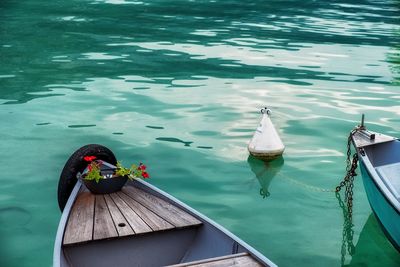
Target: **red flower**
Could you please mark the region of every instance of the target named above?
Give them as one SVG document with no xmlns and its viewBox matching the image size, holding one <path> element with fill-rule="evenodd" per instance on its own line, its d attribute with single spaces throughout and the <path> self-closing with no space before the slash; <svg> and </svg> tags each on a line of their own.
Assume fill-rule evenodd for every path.
<svg viewBox="0 0 400 267">
<path fill-rule="evenodd" d="M 147 172 L 143 172 L 142 175 L 143 178 L 149 178 L 149 174 Z"/>
<path fill-rule="evenodd" d="M 96 159 L 96 156 L 85 156 L 83 159 L 88 162 L 90 162 Z"/>
<path fill-rule="evenodd" d="M 144 164 L 140 164 L 138 168 L 139 170 L 144 171 L 146 170 L 146 166 Z"/>
<path fill-rule="evenodd" d="M 90 165 L 92 164 L 88 165 L 88 170 L 91 171 L 92 171 L 92 166 Z"/>
</svg>

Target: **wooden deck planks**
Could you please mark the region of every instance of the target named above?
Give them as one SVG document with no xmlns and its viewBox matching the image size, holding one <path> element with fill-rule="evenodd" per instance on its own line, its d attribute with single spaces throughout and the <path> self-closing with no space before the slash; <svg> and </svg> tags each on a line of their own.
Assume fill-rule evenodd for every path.
<svg viewBox="0 0 400 267">
<path fill-rule="evenodd" d="M 109 194 L 119 209 L 121 210 L 129 224 L 135 233 L 136 234 L 150 232 L 152 232 L 152 230 L 129 206 L 117 193 L 115 193 Z"/>
<path fill-rule="evenodd" d="M 93 240 L 104 239 L 116 237 L 118 236 L 118 233 L 115 226 L 109 210 L 107 206 L 103 195 L 96 195 L 95 198 L 95 217 L 94 221 Z"/>
<path fill-rule="evenodd" d="M 100 195 L 93 195 L 83 186 L 80 191 L 71 210 L 64 235 L 63 244 L 68 245 L 96 240 L 115 238 L 122 236 L 127 236 L 184 227 L 197 226 L 202 223 L 191 215 L 177 207 L 157 197 L 131 186 L 125 186 L 122 191 L 110 194 Z"/>
<path fill-rule="evenodd" d="M 207 259 L 196 261 L 172 265 L 169 267 L 227 267 L 231 266 L 252 267 L 257 267 L 264 266 L 258 262 L 254 259 L 247 253 L 238 253 L 240 254 L 235 254 L 231 255 Z"/>
<path fill-rule="evenodd" d="M 121 191 L 129 195 L 133 199 L 152 211 L 176 227 L 183 227 L 193 225 L 198 225 L 202 223 L 194 217 L 173 205 L 161 199 L 147 193 L 139 189 L 132 187 L 125 186 Z"/>
<path fill-rule="evenodd" d="M 95 196 L 88 192 L 81 192 L 75 202 L 72 208 L 65 231 L 63 243 L 66 244 L 70 244 L 82 242 L 92 239 L 93 228 L 94 216 L 94 210 Z"/>
<path fill-rule="evenodd" d="M 140 204 L 134 200 L 124 193 L 120 192 L 116 193 L 124 200 L 124 202 L 128 204 L 148 226 L 150 226 L 153 231 L 165 230 L 174 228 L 174 226 L 169 223 L 162 218 L 158 216 L 150 210 Z"/>
<path fill-rule="evenodd" d="M 116 228 L 119 236 L 123 236 L 132 235 L 134 234 L 134 232 L 122 213 L 109 195 L 104 195 L 105 200 L 108 207 Z"/>
</svg>

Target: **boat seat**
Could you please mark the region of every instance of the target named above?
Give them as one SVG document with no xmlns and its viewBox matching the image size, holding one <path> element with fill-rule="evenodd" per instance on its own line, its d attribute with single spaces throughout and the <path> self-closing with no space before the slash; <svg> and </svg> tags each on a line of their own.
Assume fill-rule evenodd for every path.
<svg viewBox="0 0 400 267">
<path fill-rule="evenodd" d="M 240 266 L 253 267 L 264 266 L 247 253 L 240 253 L 219 257 L 210 258 L 201 260 L 184 263 L 177 264 L 173 265 L 169 265 L 168 267 L 217 267 Z"/>
<path fill-rule="evenodd" d="M 400 162 L 396 162 L 398 163 L 389 164 L 380 166 L 375 168 L 375 169 L 386 185 L 398 201 L 399 199 L 400 201 Z"/>
<path fill-rule="evenodd" d="M 121 191 L 110 194 L 98 195 L 94 195 L 87 191 L 86 187 L 82 186 L 73 206 L 68 219 L 63 239 L 63 245 L 68 246 L 97 240 L 110 239 L 126 236 L 142 235 L 148 233 L 199 226 L 203 223 L 188 213 L 176 206 L 160 198 L 135 187 L 127 185 L 123 187 Z"/>
</svg>

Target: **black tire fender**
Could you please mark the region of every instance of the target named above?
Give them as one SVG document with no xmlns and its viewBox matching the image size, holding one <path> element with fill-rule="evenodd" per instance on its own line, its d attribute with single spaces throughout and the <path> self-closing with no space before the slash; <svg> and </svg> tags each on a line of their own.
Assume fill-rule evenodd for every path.
<svg viewBox="0 0 400 267">
<path fill-rule="evenodd" d="M 111 164 L 116 165 L 117 161 L 115 156 L 111 150 L 101 145 L 95 144 L 89 144 L 80 148 L 73 153 L 68 160 L 65 165 L 61 173 L 58 185 L 58 202 L 60 210 L 63 211 L 65 206 L 72 191 L 77 181 L 76 176 L 78 172 L 82 172 L 86 167 L 88 163 L 84 159 L 85 156 L 96 156 L 97 159 L 103 160 Z"/>
</svg>

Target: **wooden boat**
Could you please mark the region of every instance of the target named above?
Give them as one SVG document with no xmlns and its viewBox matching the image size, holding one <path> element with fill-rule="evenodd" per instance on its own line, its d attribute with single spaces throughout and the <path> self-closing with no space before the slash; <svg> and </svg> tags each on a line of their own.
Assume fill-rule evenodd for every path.
<svg viewBox="0 0 400 267">
<path fill-rule="evenodd" d="M 63 210 L 58 229 L 54 249 L 53 266 L 100 266 L 230 266 L 276 266 L 274 263 L 224 228 L 198 212 L 166 193 L 144 181 L 140 180 L 128 181 L 121 191 L 108 194 L 91 194 L 80 181 L 73 180 L 72 174 L 83 169 L 80 161 L 84 155 L 94 154 L 99 157 L 105 150 L 90 149 L 86 146 L 74 153 L 64 168 L 59 185 L 59 205 Z M 65 204 L 63 201 L 70 184 L 76 182 Z M 106 154 L 112 153 L 106 150 Z M 107 157 L 113 159 L 113 155 Z M 102 146 L 93 145 L 97 148 Z"/>
<path fill-rule="evenodd" d="M 357 149 L 364 186 L 370 205 L 388 238 L 395 247 L 400 251 L 400 141 L 396 138 L 366 130 L 362 122 L 362 127 L 357 130 L 352 137 L 353 143 Z"/>
<path fill-rule="evenodd" d="M 285 148 L 270 118 L 271 111 L 267 108 L 261 109 L 262 118 L 253 136 L 248 145 L 248 149 L 249 153 L 255 157 L 259 158 L 263 160 L 272 160 L 282 155 Z"/>
</svg>

